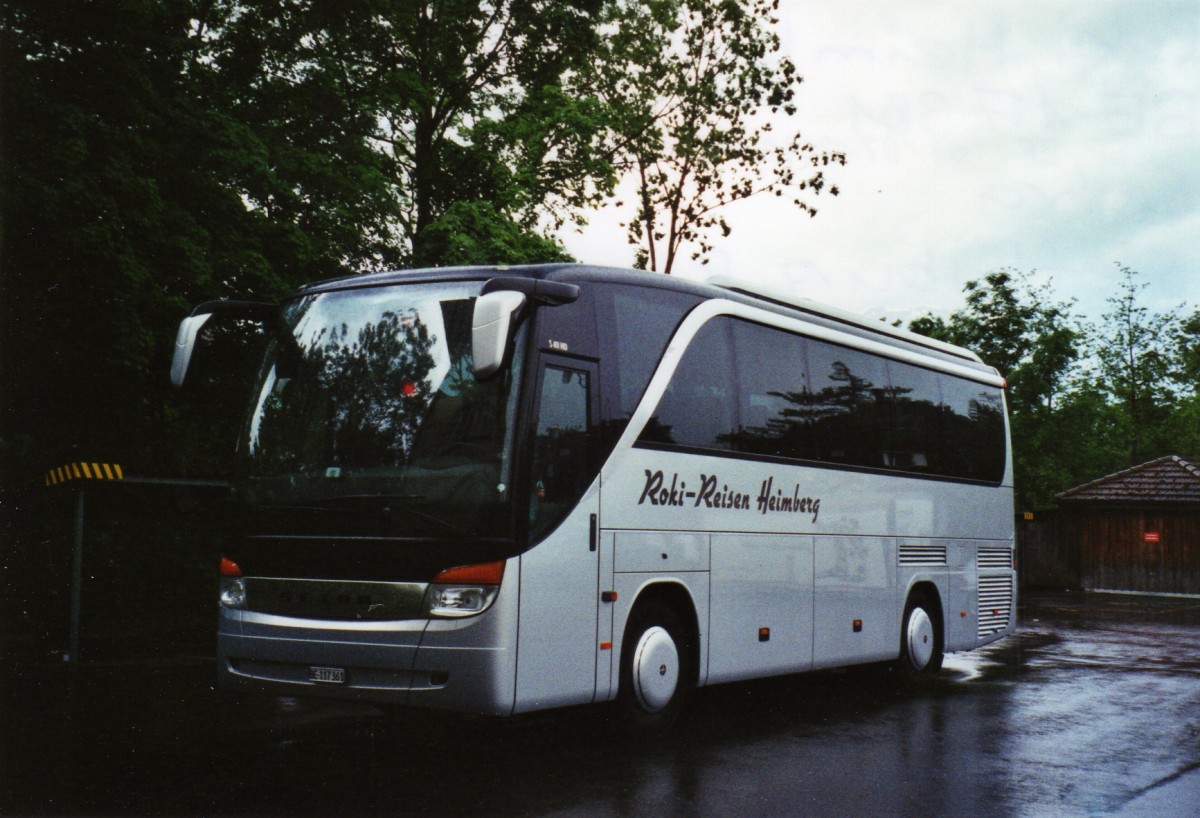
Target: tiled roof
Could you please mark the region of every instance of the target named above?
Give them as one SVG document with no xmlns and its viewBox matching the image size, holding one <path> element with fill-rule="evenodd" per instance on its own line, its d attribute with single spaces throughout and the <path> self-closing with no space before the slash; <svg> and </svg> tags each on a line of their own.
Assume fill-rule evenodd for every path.
<svg viewBox="0 0 1200 818">
<path fill-rule="evenodd" d="M 1177 456 L 1167 456 L 1118 472 L 1064 492 L 1056 496 L 1063 501 L 1129 503 L 1191 503 L 1200 504 L 1200 467 Z"/>
</svg>

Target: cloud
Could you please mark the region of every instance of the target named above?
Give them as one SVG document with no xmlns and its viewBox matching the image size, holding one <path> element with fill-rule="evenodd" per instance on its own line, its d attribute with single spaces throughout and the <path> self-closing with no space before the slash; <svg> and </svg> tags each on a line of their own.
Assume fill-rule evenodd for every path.
<svg viewBox="0 0 1200 818">
<path fill-rule="evenodd" d="M 962 284 L 1000 267 L 1035 268 L 1095 318 L 1117 287 L 1115 260 L 1139 270 L 1150 285 L 1145 297 L 1156 310 L 1200 299 L 1200 70 L 1200 5 L 1189 2 L 927 2 L 879 3 L 860 0 L 806 0 L 781 4 L 781 32 L 786 50 L 805 77 L 796 120 L 817 148 L 846 150 L 850 163 L 835 174 L 842 196 L 813 199 L 820 212 L 814 220 L 768 199 L 740 203 L 727 214 L 735 232 L 718 246 L 709 269 L 686 264 L 681 274 L 697 278 L 718 271 L 793 288 L 801 295 L 869 314 L 945 313 L 962 304 Z M 626 263 L 633 253 L 615 254 L 624 237 L 570 243 L 583 258 L 595 246 L 616 263 Z"/>
</svg>

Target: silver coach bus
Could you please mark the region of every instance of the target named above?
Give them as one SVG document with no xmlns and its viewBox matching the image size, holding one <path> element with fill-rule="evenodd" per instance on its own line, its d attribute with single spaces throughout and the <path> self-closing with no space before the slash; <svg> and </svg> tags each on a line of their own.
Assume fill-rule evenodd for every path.
<svg viewBox="0 0 1200 818">
<path fill-rule="evenodd" d="M 236 506 L 220 565 L 219 674 L 224 685 L 294 695 L 332 696 L 500 715 L 613 699 L 634 722 L 667 723 L 688 688 L 857 663 L 893 661 L 910 677 L 937 673 L 945 652 L 970 650 L 1013 632 L 1016 607 L 1011 463 L 1002 378 L 969 351 L 732 279 L 699 284 L 641 272 L 559 264 L 511 268 L 434 269 L 358 276 L 306 286 L 278 305 L 222 301 L 201 305 L 181 325 L 171 377 L 182 384 L 200 329 L 212 318 L 259 319 L 272 336 L 239 440 Z"/>
</svg>

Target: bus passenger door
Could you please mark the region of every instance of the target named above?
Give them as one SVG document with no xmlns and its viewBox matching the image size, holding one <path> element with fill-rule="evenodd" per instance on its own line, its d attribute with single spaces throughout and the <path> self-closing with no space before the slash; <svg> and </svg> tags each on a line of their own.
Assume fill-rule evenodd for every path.
<svg viewBox="0 0 1200 818">
<path fill-rule="evenodd" d="M 532 540 L 538 543 L 521 557 L 520 600 L 516 711 L 589 702 L 594 698 L 596 666 L 595 641 L 597 628 L 599 483 L 596 462 L 596 365 L 560 356 L 542 354 L 540 360 L 531 460 L 529 525 Z"/>
</svg>

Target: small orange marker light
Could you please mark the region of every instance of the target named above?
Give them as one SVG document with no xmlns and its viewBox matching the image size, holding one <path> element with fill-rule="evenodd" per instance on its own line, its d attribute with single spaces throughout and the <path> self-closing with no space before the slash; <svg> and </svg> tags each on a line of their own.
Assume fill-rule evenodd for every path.
<svg viewBox="0 0 1200 818">
<path fill-rule="evenodd" d="M 600 642 L 600 650 L 612 650 L 612 642 Z"/>
</svg>

